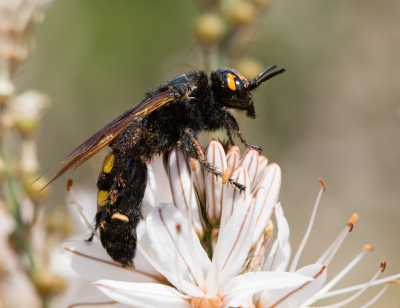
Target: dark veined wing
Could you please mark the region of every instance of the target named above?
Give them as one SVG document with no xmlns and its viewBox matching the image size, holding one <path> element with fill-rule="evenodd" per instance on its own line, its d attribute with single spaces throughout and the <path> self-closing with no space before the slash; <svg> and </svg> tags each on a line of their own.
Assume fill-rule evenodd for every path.
<svg viewBox="0 0 400 308">
<path fill-rule="evenodd" d="M 53 169 L 68 161 L 70 162 L 58 172 L 43 189 L 69 170 L 75 167 L 76 168 L 86 161 L 108 144 L 116 137 L 133 121 L 140 119 L 169 102 L 173 101 L 176 96 L 172 93 L 164 92 L 154 96 L 143 100 L 132 108 L 126 111 L 118 117 L 109 123 L 86 141 L 79 146 L 54 166 L 45 172 L 37 179 L 33 182 L 35 182 Z"/>
</svg>

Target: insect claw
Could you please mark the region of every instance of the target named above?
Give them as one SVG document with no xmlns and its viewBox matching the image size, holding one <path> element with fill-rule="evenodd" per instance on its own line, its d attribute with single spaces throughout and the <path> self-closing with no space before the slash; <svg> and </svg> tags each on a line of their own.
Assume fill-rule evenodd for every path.
<svg viewBox="0 0 400 308">
<path fill-rule="evenodd" d="M 239 183 L 232 180 L 230 182 L 238 188 L 240 192 L 244 191 L 246 189 L 246 185 L 245 187 L 244 185 Z"/>
<path fill-rule="evenodd" d="M 259 153 L 257 154 L 261 154 L 262 150 L 262 147 L 261 146 L 257 146 L 249 145 L 248 148 L 254 150 L 255 150 Z"/>
</svg>

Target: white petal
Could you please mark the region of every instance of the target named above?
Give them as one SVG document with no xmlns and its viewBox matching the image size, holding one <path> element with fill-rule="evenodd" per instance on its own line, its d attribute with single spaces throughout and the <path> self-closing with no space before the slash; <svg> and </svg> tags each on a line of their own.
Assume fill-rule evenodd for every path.
<svg viewBox="0 0 400 308">
<path fill-rule="evenodd" d="M 268 168 L 263 180 L 261 182 L 258 189 L 253 193 L 256 194 L 256 214 L 257 218 L 256 227 L 253 239 L 252 247 L 254 247 L 259 239 L 263 234 L 273 211 L 274 207 L 277 202 L 279 196 L 281 181 L 281 171 L 280 167 L 276 164 L 271 164 Z"/>
<path fill-rule="evenodd" d="M 173 199 L 175 205 L 185 218 L 188 214 L 188 207 L 190 206 L 192 210 L 192 223 L 195 230 L 199 237 L 202 238 L 205 232 L 205 224 L 202 218 L 200 205 L 199 206 L 194 187 L 192 187 L 190 172 L 190 168 L 183 152 L 181 148 L 175 145 L 170 152 L 168 158 L 168 168 L 169 180 Z"/>
<path fill-rule="evenodd" d="M 121 303 L 135 307 L 153 307 L 157 308 L 161 307 L 166 308 L 170 307 L 173 308 L 191 308 L 190 302 L 188 297 L 179 292 L 175 289 L 168 286 L 149 283 L 134 283 L 106 280 L 100 280 L 93 284 L 97 287 L 105 294 L 111 298 Z"/>
<path fill-rule="evenodd" d="M 204 171 L 199 162 L 197 161 L 195 162 L 196 166 L 196 171 L 194 171 L 194 182 L 199 201 L 201 205 L 201 206 L 205 207 L 206 205 L 206 197 L 205 180 Z M 191 171 L 193 172 L 192 168 Z"/>
<path fill-rule="evenodd" d="M 71 241 L 62 244 L 61 248 L 61 252 L 67 259 L 71 267 L 80 274 L 89 280 L 94 281 L 105 278 L 110 279 L 144 282 L 153 282 L 160 283 L 164 281 L 164 278 L 155 269 L 150 266 L 139 252 L 134 260 L 136 269 L 124 268 L 118 263 L 114 262 L 103 247 L 97 242 Z"/>
<path fill-rule="evenodd" d="M 233 179 L 237 182 L 247 187 L 244 191 L 240 191 L 238 188 L 233 185 L 228 185 L 226 193 L 226 201 L 224 205 L 223 212 L 227 215 L 225 221 L 228 221 L 229 217 L 231 217 L 236 207 L 241 206 L 246 199 L 250 198 L 250 180 L 246 170 L 244 167 L 238 166 L 240 167 L 236 168 L 231 177 Z"/>
<path fill-rule="evenodd" d="M 239 148 L 236 146 L 232 146 L 226 154 L 227 166 L 230 170 L 231 174 L 232 174 L 239 164 L 240 152 Z"/>
<path fill-rule="evenodd" d="M 223 229 L 220 230 L 220 234 L 214 254 L 211 267 L 206 280 L 206 286 L 215 288 L 216 283 L 222 285 L 224 282 L 237 275 L 241 269 L 244 263 L 250 249 L 251 241 L 254 231 L 255 221 L 254 208 L 253 204 L 254 198 L 248 200 L 245 204 L 237 208 Z"/>
<path fill-rule="evenodd" d="M 221 216 L 221 211 L 223 196 L 223 189 L 222 179 L 216 176 L 209 172 L 206 172 L 206 208 L 207 216 L 211 224 L 214 225 L 218 224 Z M 219 142 L 215 141 L 211 141 L 208 146 L 206 150 L 206 158 L 207 162 L 211 164 L 219 171 L 223 173 L 227 167 L 226 159 L 223 147 Z"/>
<path fill-rule="evenodd" d="M 310 282 L 304 284 L 298 287 L 292 287 L 273 290 L 268 290 L 263 292 L 260 297 L 259 302 L 259 308 L 270 307 L 282 308 L 293 307 L 299 307 L 307 300 L 317 292 L 322 287 L 326 280 L 327 270 L 326 266 L 317 264 L 314 264 L 309 266 L 304 267 L 294 273 L 307 277 L 314 278 L 314 280 Z"/>
<path fill-rule="evenodd" d="M 70 292 L 65 300 L 57 303 L 56 307 L 73 307 L 82 308 L 80 307 L 89 308 L 125 308 L 130 306 L 119 303 L 107 296 L 94 286 L 86 283 L 88 282 L 85 279 L 86 285 L 74 283 L 73 287 L 77 288 Z"/>
<path fill-rule="evenodd" d="M 147 232 L 154 251 L 164 268 L 169 272 L 177 277 L 191 283 L 196 285 L 198 279 L 193 265 L 188 247 L 187 225 L 187 221 L 182 215 L 172 204 L 160 206 L 152 211 L 149 215 L 146 221 Z M 209 268 L 211 263 L 206 253 L 202 247 L 198 238 L 192 228 L 192 238 L 197 259 L 195 262 L 200 265 L 204 278 Z M 180 232 L 178 235 L 177 226 L 180 225 Z"/>
<path fill-rule="evenodd" d="M 291 251 L 288 243 L 289 235 L 289 227 L 286 218 L 284 217 L 282 208 L 279 202 L 275 207 L 275 214 L 277 222 L 278 230 L 277 239 L 273 246 L 266 262 L 263 268 L 266 270 L 281 271 L 285 269 L 289 260 Z"/>
<path fill-rule="evenodd" d="M 257 173 L 255 181 L 253 184 L 252 190 L 254 191 L 258 188 L 259 184 L 264 177 L 267 171 L 268 161 L 267 157 L 263 156 L 260 156 L 259 159 L 259 164 Z"/>
<path fill-rule="evenodd" d="M 247 171 L 248 172 L 251 184 L 251 187 L 254 187 L 254 185 L 258 171 L 259 165 L 259 155 L 257 151 L 248 148 L 241 158 L 240 161 L 239 165 L 244 167 Z"/>
<path fill-rule="evenodd" d="M 235 307 L 242 305 L 247 300 L 256 293 L 266 290 L 272 290 L 292 288 L 297 288 L 312 280 L 312 279 L 303 275 L 283 272 L 279 273 L 275 272 L 259 272 L 253 273 L 247 273 L 233 278 L 226 283 L 222 288 L 222 293 L 223 303 L 222 308 L 230 306 Z"/>
</svg>

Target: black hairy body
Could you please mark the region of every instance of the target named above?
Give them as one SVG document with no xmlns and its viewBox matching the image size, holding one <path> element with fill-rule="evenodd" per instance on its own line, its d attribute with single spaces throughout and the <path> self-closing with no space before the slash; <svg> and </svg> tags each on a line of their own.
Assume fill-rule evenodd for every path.
<svg viewBox="0 0 400 308">
<path fill-rule="evenodd" d="M 141 206 L 147 182 L 147 171 L 146 162 L 155 155 L 164 153 L 177 144 L 185 151 L 187 156 L 198 160 L 203 168 L 219 177 L 224 175 L 205 161 L 200 147 L 197 141 L 199 133 L 225 129 L 232 144 L 232 136 L 236 134 L 246 146 L 261 151 L 260 147 L 248 145 L 240 132 L 236 118 L 228 111 L 229 108 L 244 111 L 248 117 L 255 118 L 255 110 L 251 92 L 263 82 L 283 72 L 283 69 L 267 74 L 274 66 L 270 66 L 249 82 L 233 69 L 221 69 L 211 74 L 210 78 L 202 71 L 191 71 L 171 79 L 154 90 L 147 93 L 143 101 L 114 120 L 63 159 L 59 164 L 69 161 L 67 165 L 59 171 L 50 183 L 70 169 L 79 166 L 106 145 L 112 147 L 112 152 L 107 156 L 98 180 L 98 211 L 96 215 L 96 227 L 99 231 L 102 244 L 112 259 L 126 267 L 132 267 L 136 249 L 136 229 L 141 213 Z M 242 190 L 244 186 L 229 179 L 230 183 Z"/>
</svg>

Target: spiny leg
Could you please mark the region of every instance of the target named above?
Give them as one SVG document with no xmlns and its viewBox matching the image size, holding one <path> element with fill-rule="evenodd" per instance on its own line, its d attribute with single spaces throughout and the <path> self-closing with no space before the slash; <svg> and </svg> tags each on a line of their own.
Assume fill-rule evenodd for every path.
<svg viewBox="0 0 400 308">
<path fill-rule="evenodd" d="M 231 130 L 235 133 L 237 134 L 241 141 L 246 147 L 250 149 L 256 150 L 260 153 L 259 154 L 262 152 L 262 148 L 259 146 L 255 146 L 248 144 L 241 132 L 240 133 L 239 125 L 235 118 L 229 111 L 225 111 L 226 116 L 225 120 L 226 118 L 225 126 L 229 133 L 230 133 Z"/>
<path fill-rule="evenodd" d="M 193 131 L 187 128 L 185 130 L 181 140 L 181 147 L 183 147 L 190 157 L 194 158 L 199 162 L 200 166 L 209 172 L 221 178 L 224 178 L 224 174 L 216 169 L 212 164 L 207 162 L 204 158 L 204 155 L 198 142 Z M 237 182 L 230 178 L 228 178 L 227 181 L 235 186 L 241 191 L 245 190 L 246 187 L 242 184 Z"/>
</svg>

